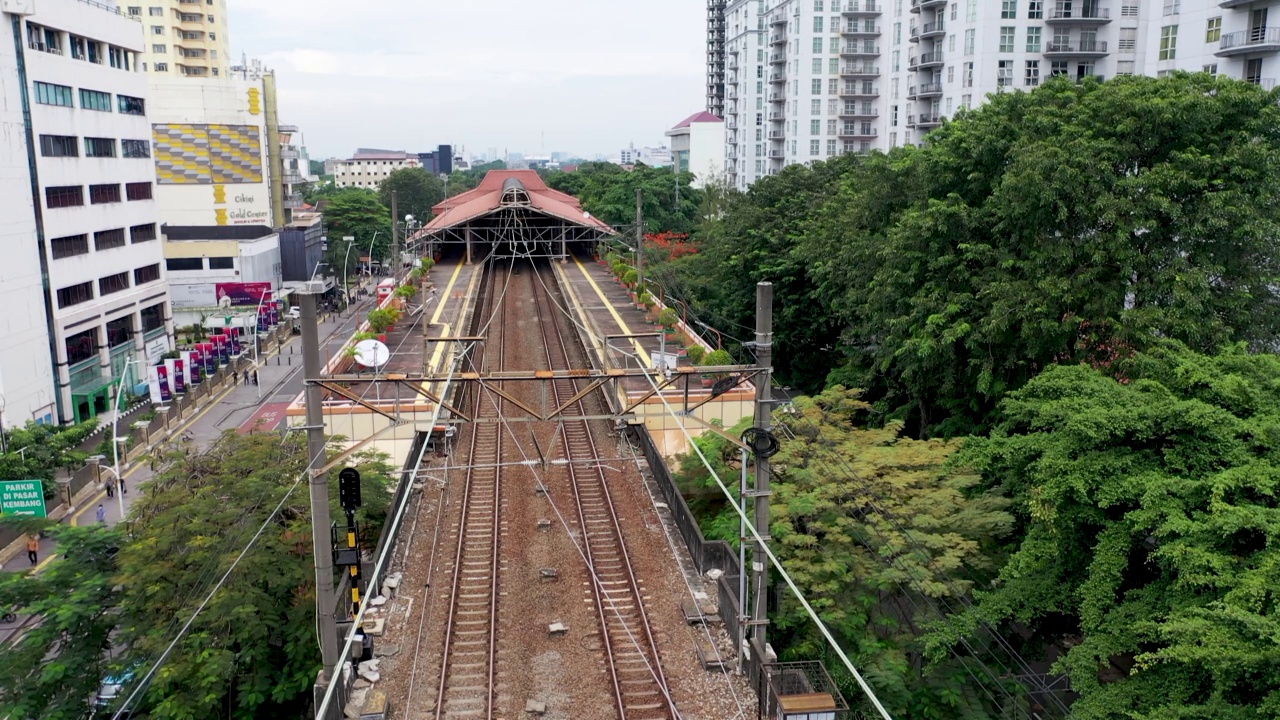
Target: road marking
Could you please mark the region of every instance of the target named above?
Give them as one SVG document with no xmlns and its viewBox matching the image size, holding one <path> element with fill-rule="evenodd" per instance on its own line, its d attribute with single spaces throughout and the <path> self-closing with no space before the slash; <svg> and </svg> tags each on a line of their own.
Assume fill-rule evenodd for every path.
<svg viewBox="0 0 1280 720">
<path fill-rule="evenodd" d="M 591 286 L 603 303 L 624 334 L 632 334 L 632 331 L 618 313 L 614 307 L 577 257 L 572 258 L 583 276 Z M 652 367 L 652 362 L 650 355 L 639 343 L 635 338 L 631 338 L 631 343 L 637 352 L 644 360 L 646 367 Z M 585 316 L 586 310 L 580 306 L 580 310 Z"/>
<path fill-rule="evenodd" d="M 463 264 L 459 262 L 431 319 L 430 324 L 424 331 L 429 337 L 430 325 L 438 324 L 450 295 L 462 268 Z M 426 370 L 430 373 L 436 373 L 442 355 L 447 345 L 452 347 L 453 343 L 437 342 L 429 364 Z M 481 273 L 482 269 L 478 268 L 473 271 L 471 279 L 468 284 L 466 299 L 471 298 L 475 284 Z M 451 325 L 443 322 L 443 332 L 442 337 L 447 337 L 451 331 Z M 421 386 L 423 390 L 429 390 L 429 383 L 423 382 Z"/>
</svg>

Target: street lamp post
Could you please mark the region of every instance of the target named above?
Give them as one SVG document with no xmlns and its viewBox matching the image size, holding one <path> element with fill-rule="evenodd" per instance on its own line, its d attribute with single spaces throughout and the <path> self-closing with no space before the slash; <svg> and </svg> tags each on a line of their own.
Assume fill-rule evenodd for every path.
<svg viewBox="0 0 1280 720">
<path fill-rule="evenodd" d="M 258 320 L 261 315 L 261 310 L 262 304 L 273 292 L 269 291 L 261 294 L 259 302 L 256 308 L 253 320 L 254 324 L 255 351 L 254 358 L 254 370 L 255 380 L 258 376 L 258 370 L 261 366 Z M 256 383 L 258 399 L 262 400 L 262 392 L 260 383 Z"/>
<path fill-rule="evenodd" d="M 129 357 L 122 372 L 120 381 L 117 386 L 116 397 L 114 403 L 114 414 L 112 428 L 113 473 L 115 474 L 118 484 L 121 480 L 119 449 L 120 438 L 118 434 L 118 423 L 120 416 L 120 400 L 122 396 L 124 384 L 128 375 L 130 366 L 138 363 L 135 358 Z M 125 510 L 123 502 L 123 492 L 117 492 L 116 496 L 118 501 L 121 521 L 125 518 Z"/>
<path fill-rule="evenodd" d="M 343 239 L 347 246 L 342 267 L 343 271 L 343 280 L 344 302 L 349 308 L 351 302 L 347 273 L 349 255 L 351 248 L 354 243 L 355 236 L 344 236 Z"/>
</svg>

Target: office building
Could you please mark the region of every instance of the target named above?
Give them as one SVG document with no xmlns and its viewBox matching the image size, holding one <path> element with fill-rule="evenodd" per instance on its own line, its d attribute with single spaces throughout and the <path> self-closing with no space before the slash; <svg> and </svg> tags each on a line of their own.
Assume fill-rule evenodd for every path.
<svg viewBox="0 0 1280 720">
<path fill-rule="evenodd" d="M 725 22 L 726 0 L 707 0 L 707 86 L 706 111 L 720 118 L 724 113 L 725 89 L 726 74 L 725 69 L 726 60 L 725 53 L 726 27 Z"/>
<path fill-rule="evenodd" d="M 447 175 L 453 173 L 455 161 L 452 147 L 448 145 L 440 145 L 435 151 L 418 153 L 419 165 L 434 175 Z"/>
<path fill-rule="evenodd" d="M 420 167 L 421 163 L 417 154 L 400 151 L 395 151 L 360 148 L 351 158 L 334 163 L 333 174 L 336 186 L 340 188 L 356 187 L 376 190 L 381 182 L 395 170 L 410 167 Z"/>
<path fill-rule="evenodd" d="M 228 73 L 231 63 L 228 33 L 226 0 L 131 0 L 120 4 L 122 10 L 142 23 L 145 36 L 141 60 L 144 72 L 160 77 L 185 77 L 198 78 L 225 77 Z"/>
<path fill-rule="evenodd" d="M 1237 0 L 1163 0 L 1146 4 L 1129 0 L 728 0 L 724 11 L 726 164 L 728 182 L 739 189 L 790 164 L 923 142 L 924 136 L 963 108 L 981 104 L 991 93 L 1032 89 L 1052 75 L 1081 79 L 1131 74 L 1161 75 L 1175 70 L 1206 71 L 1272 86 L 1275 77 L 1280 28 L 1267 25 L 1272 3 Z M 714 86 L 714 67 L 709 64 L 708 87 Z M 708 47 L 717 43 L 714 27 L 709 32 Z"/>
<path fill-rule="evenodd" d="M 666 133 L 671 142 L 670 153 L 672 165 L 679 172 L 692 172 L 695 176 L 693 187 L 702 187 L 711 182 L 723 182 L 725 165 L 725 126 L 723 120 L 709 112 L 699 112 L 682 121 Z"/>
<path fill-rule="evenodd" d="M 0 350 L 0 385 L 5 423 L 82 421 L 110 411 L 115 387 L 122 382 L 131 389 L 138 383 L 140 363 L 153 362 L 171 348 L 172 328 L 159 233 L 151 141 L 147 76 L 140 69 L 144 37 L 139 19 L 101 5 L 73 0 L 41 0 L 35 3 L 13 0 L 0 6 L 4 23 L 16 29 L 14 41 L 0 42 L 0 72 L 18 81 L 0 88 L 5 125 L 0 156 L 0 231 L 7 241 L 3 276 L 3 321 L 9 349 Z M 36 273 L 48 275 L 42 284 Z"/>
</svg>

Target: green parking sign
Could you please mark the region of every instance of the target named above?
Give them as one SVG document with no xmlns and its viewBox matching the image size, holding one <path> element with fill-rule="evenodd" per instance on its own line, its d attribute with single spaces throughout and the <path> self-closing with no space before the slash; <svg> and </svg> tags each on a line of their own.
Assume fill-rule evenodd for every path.
<svg viewBox="0 0 1280 720">
<path fill-rule="evenodd" d="M 12 515 L 42 517 L 47 517 L 42 480 L 20 480 L 0 481 L 0 515 Z"/>
</svg>

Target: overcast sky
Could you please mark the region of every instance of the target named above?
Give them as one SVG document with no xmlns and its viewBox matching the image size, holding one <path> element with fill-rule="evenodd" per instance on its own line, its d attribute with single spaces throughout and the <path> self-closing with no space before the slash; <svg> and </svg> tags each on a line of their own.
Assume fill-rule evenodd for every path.
<svg viewBox="0 0 1280 720">
<path fill-rule="evenodd" d="M 357 146 L 426 151 L 440 144 L 463 145 L 474 154 L 493 147 L 532 154 L 562 150 L 590 156 L 599 153 L 614 155 L 633 140 L 637 147 L 665 143 L 664 130 L 704 107 L 705 3 L 699 0 L 283 0 L 228 0 L 232 52 L 260 58 L 277 72 L 282 122 L 300 126 L 311 158 L 347 157 Z"/>
</svg>

